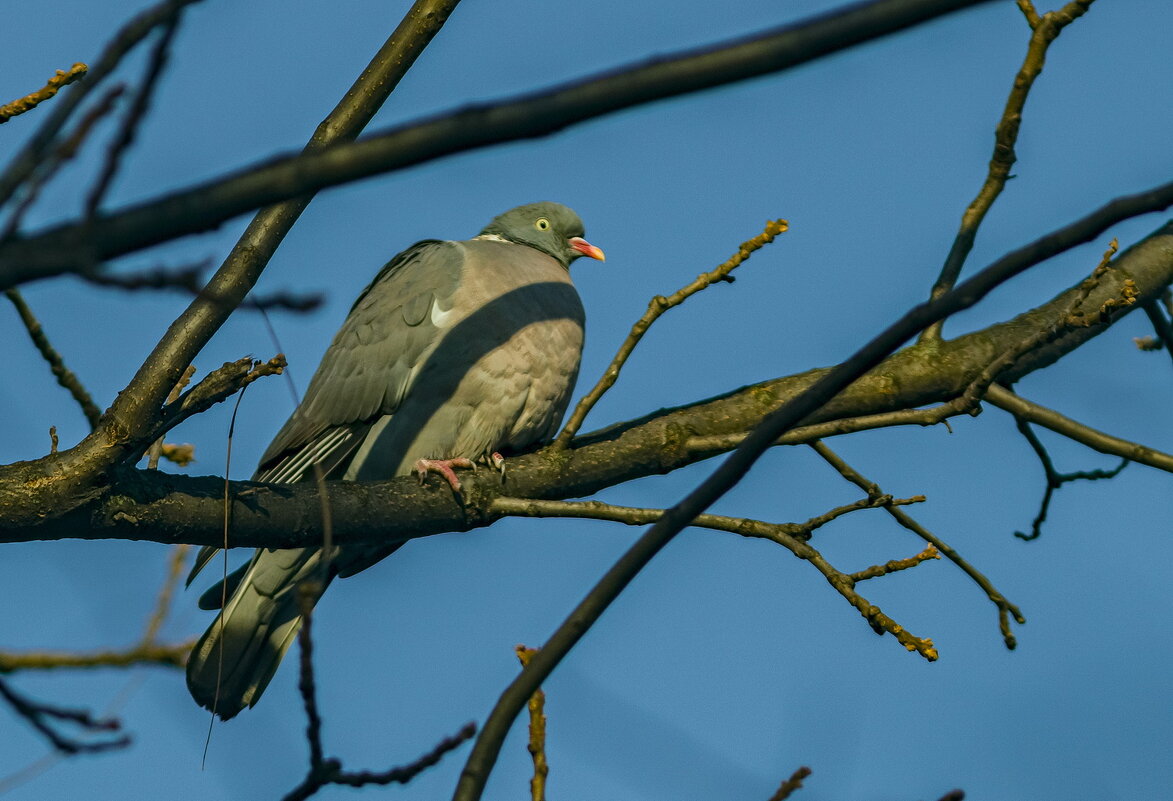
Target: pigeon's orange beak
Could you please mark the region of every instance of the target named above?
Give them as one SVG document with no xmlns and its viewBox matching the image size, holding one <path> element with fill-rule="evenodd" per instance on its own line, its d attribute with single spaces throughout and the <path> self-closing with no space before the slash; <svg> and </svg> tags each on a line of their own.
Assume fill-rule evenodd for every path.
<svg viewBox="0 0 1173 801">
<path fill-rule="evenodd" d="M 591 258 L 601 261 L 605 261 L 605 256 L 603 251 L 599 248 L 591 244 L 581 237 L 572 237 L 567 240 L 571 248 Z"/>
</svg>

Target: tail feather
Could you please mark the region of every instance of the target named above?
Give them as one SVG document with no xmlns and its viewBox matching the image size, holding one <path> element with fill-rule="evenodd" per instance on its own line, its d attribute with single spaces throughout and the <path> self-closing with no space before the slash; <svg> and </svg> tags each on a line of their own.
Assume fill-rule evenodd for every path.
<svg viewBox="0 0 1173 801">
<path fill-rule="evenodd" d="M 263 550 L 257 550 L 224 609 L 196 644 L 187 665 L 187 683 L 194 700 L 226 720 L 256 703 L 271 679 L 299 629 L 301 620 L 297 586 L 306 579 L 319 579 L 320 549 Z M 316 588 L 315 603 L 329 579 Z"/>
</svg>

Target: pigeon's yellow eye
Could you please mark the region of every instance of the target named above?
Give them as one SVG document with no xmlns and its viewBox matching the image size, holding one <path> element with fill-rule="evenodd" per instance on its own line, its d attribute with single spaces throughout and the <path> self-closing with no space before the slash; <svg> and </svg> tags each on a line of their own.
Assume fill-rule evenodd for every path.
<svg viewBox="0 0 1173 801">
<path fill-rule="evenodd" d="M 535 227 L 539 230 L 544 231 L 550 229 L 550 223 L 548 219 L 544 218 L 539 218 L 535 223 Z"/>
</svg>

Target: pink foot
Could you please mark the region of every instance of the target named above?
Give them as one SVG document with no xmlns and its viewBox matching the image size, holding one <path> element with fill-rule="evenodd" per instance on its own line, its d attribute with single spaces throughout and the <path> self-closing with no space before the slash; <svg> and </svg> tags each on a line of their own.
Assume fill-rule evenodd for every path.
<svg viewBox="0 0 1173 801">
<path fill-rule="evenodd" d="M 452 468 L 475 469 L 475 465 L 470 459 L 459 457 L 458 458 L 441 460 L 420 459 L 415 462 L 413 469 L 418 475 L 420 484 L 423 484 L 428 473 L 433 471 L 442 475 L 455 493 L 461 492 L 462 485 Z"/>
</svg>

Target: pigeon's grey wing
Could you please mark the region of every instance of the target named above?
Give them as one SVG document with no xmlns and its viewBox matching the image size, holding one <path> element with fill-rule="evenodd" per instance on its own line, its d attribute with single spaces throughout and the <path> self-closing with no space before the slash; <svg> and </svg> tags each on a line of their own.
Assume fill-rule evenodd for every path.
<svg viewBox="0 0 1173 801">
<path fill-rule="evenodd" d="M 344 473 L 353 455 L 377 420 L 396 411 L 427 357 L 442 336 L 461 277 L 463 250 L 453 242 L 426 239 L 401 252 L 385 265 L 358 298 L 322 360 L 301 403 L 268 447 L 252 479 L 274 483 L 294 483 L 313 478 L 316 464 L 328 479 Z M 201 550 L 186 581 L 189 585 L 220 549 L 208 545 Z M 219 584 L 206 592 L 202 600 L 222 596 Z"/>
<path fill-rule="evenodd" d="M 460 281 L 463 250 L 453 242 L 428 240 L 412 246 L 391 260 L 360 295 L 322 360 L 298 409 L 276 436 L 260 461 L 258 472 L 270 471 L 282 460 L 316 442 L 327 429 L 372 423 L 382 416 L 396 411 L 420 366 L 441 335 L 445 312 L 450 309 Z"/>
</svg>

